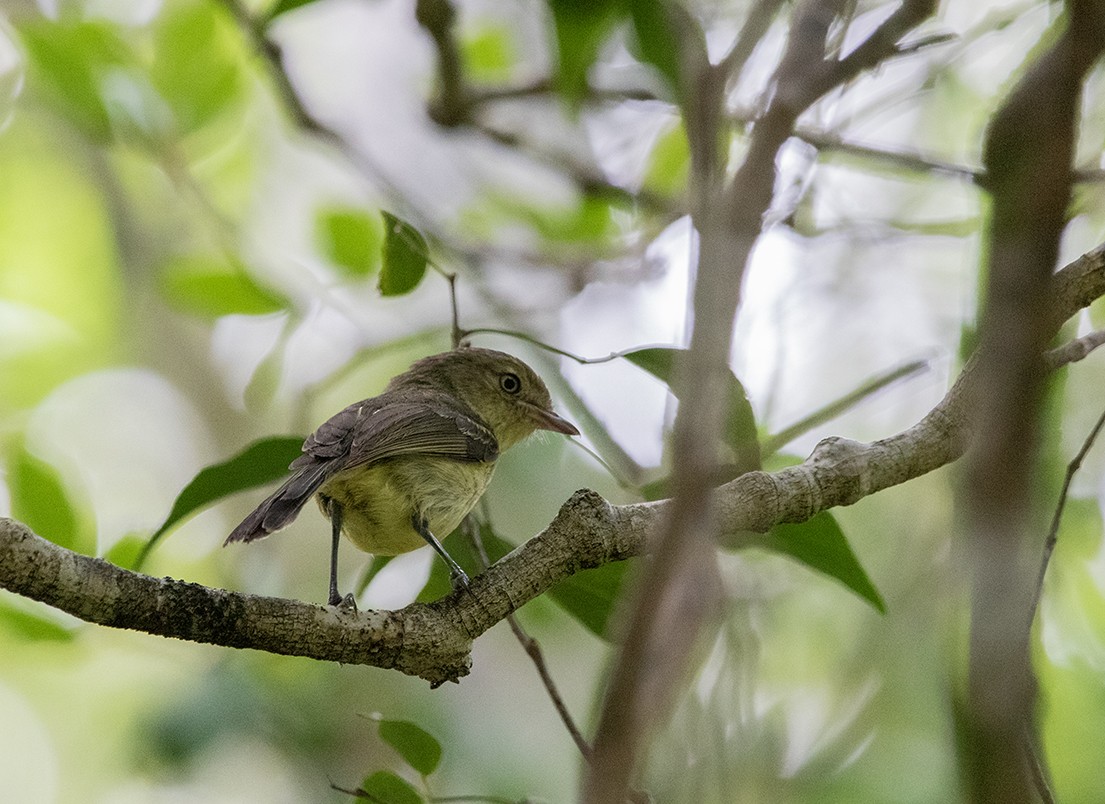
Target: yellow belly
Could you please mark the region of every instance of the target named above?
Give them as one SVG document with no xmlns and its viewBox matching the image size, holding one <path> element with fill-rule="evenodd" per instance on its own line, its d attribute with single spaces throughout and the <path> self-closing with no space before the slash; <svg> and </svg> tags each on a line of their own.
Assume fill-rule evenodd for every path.
<svg viewBox="0 0 1105 804">
<path fill-rule="evenodd" d="M 343 533 L 360 549 L 377 555 L 394 555 L 412 550 L 427 544 L 411 524 L 412 517 L 416 512 L 427 521 L 432 533 L 442 540 L 455 529 L 480 498 L 489 484 L 494 470 L 494 463 L 461 462 L 449 459 L 412 456 L 389 459 L 367 468 L 358 468 L 337 474 L 319 489 L 319 494 L 333 499 L 343 507 Z"/>
</svg>

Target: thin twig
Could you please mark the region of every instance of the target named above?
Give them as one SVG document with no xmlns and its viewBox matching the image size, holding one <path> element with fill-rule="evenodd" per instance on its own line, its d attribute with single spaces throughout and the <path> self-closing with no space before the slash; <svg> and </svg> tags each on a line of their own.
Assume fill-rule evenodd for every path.
<svg viewBox="0 0 1105 804">
<path fill-rule="evenodd" d="M 479 106 L 504 101 L 524 100 L 552 96 L 556 91 L 555 84 L 550 78 L 541 78 L 526 84 L 496 87 L 468 87 L 466 97 L 469 111 L 476 111 Z M 656 93 L 646 88 L 634 87 L 589 87 L 581 101 L 585 104 L 618 103 L 628 101 L 662 101 Z"/>
<path fill-rule="evenodd" d="M 590 763 L 592 755 L 592 747 L 583 736 L 574 722 L 552 678 L 539 643 L 523 629 L 515 614 L 507 616 L 507 621 L 514 635 L 532 661 L 544 685 L 557 712 L 584 759 Z"/>
<path fill-rule="evenodd" d="M 1024 733 L 1024 748 L 1031 776 L 1043 804 L 1056 804 L 1056 800 L 1047 776 L 1046 768 L 1041 758 L 1037 744 L 1030 724 L 1026 723 Z"/>
<path fill-rule="evenodd" d="M 759 0 L 746 17 L 732 47 L 718 65 L 719 71 L 727 82 L 738 81 L 740 73 L 757 46 L 763 39 L 783 4 L 782 0 Z"/>
<path fill-rule="evenodd" d="M 874 378 L 855 390 L 813 412 L 781 431 L 764 439 L 761 445 L 762 455 L 766 457 L 772 455 L 792 440 L 818 426 L 837 417 L 863 400 L 892 384 L 927 369 L 930 362 L 923 360 L 916 360 Z"/>
<path fill-rule="evenodd" d="M 527 633 L 518 620 L 516 614 L 512 613 L 505 617 L 513 634 L 533 663 L 544 686 L 560 718 L 586 762 L 591 762 L 592 747 L 583 736 L 570 713 L 547 666 L 542 650 L 538 641 Z M 479 523 L 470 515 L 464 520 L 463 527 L 464 533 L 473 546 L 481 564 L 481 571 L 490 567 L 490 560 L 483 543 Z M 490 519 L 486 504 L 483 504 L 481 513 L 486 523 Z"/>
<path fill-rule="evenodd" d="M 474 334 L 498 334 L 518 339 L 539 347 L 547 351 L 561 356 L 583 365 L 599 364 L 613 361 L 640 350 L 653 347 L 654 345 L 635 346 L 624 350 L 613 352 L 605 356 L 591 358 L 582 356 L 547 344 L 521 331 L 502 328 L 483 327 L 463 330 L 463 337 Z M 665 348 L 675 348 L 668 344 L 661 347 Z"/>
<path fill-rule="evenodd" d="M 451 334 L 453 349 L 459 347 L 464 337 L 464 332 L 460 326 L 459 311 L 457 297 L 456 281 L 457 277 L 456 273 L 451 272 L 444 274 L 448 284 L 451 306 L 452 326 Z"/>
<path fill-rule="evenodd" d="M 1091 448 L 1105 424 L 1105 411 L 1103 411 L 1083 443 L 1081 448 L 1068 465 L 1044 547 L 1041 565 L 1037 578 L 1031 611 L 1031 619 L 1034 620 L 1042 597 L 1044 581 L 1049 563 L 1057 541 L 1058 532 L 1073 478 L 1080 468 L 1086 455 Z"/>
<path fill-rule="evenodd" d="M 1049 370 L 1053 370 L 1064 365 L 1084 359 L 1097 348 L 1105 344 L 1105 330 L 1097 330 L 1044 353 L 1044 359 L 1045 365 Z"/>
<path fill-rule="evenodd" d="M 885 148 L 848 141 L 836 134 L 808 126 L 798 126 L 795 131 L 795 136 L 820 151 L 831 151 L 839 153 L 882 162 L 896 168 L 928 174 L 940 173 L 977 182 L 984 173 L 981 169 L 939 160 L 915 152 Z"/>
</svg>

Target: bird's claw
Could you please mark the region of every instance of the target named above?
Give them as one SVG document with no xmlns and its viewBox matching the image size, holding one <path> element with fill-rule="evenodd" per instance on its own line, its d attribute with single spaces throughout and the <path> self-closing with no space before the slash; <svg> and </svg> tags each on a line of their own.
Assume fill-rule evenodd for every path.
<svg viewBox="0 0 1105 804">
<path fill-rule="evenodd" d="M 358 613 L 358 609 L 355 598 L 352 593 L 348 593 L 344 596 L 340 596 L 332 595 L 327 603 L 332 607 L 344 612 Z"/>
<path fill-rule="evenodd" d="M 466 573 L 458 567 L 452 570 L 450 574 L 450 581 L 452 589 L 455 591 L 462 589 L 468 589 L 470 586 L 470 580 Z"/>
</svg>

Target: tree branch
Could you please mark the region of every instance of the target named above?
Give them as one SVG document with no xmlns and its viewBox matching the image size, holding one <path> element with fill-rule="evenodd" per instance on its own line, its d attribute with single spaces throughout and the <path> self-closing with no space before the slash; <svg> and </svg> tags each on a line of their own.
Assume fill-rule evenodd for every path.
<svg viewBox="0 0 1105 804">
<path fill-rule="evenodd" d="M 92 623 L 198 642 L 394 669 L 438 684 L 459 679 L 469 671 L 471 642 L 511 612 L 579 570 L 642 554 L 648 532 L 669 505 L 665 502 L 613 506 L 591 491 L 573 494 L 547 528 L 472 580 L 471 593 L 459 591 L 431 604 L 414 604 L 395 612 L 367 611 L 356 614 L 291 600 L 261 597 L 129 572 L 100 559 L 77 554 L 38 537 L 17 521 L 0 518 L 0 588 L 37 600 Z M 969 365 L 943 400 L 917 424 L 903 432 L 867 445 L 837 437 L 824 440 L 803 464 L 772 474 L 752 471 L 716 490 L 715 501 L 719 526 L 725 533 L 762 532 L 781 522 L 800 522 L 827 508 L 855 503 L 864 497 L 928 473 L 960 457 L 968 440 L 967 404 L 973 373 Z M 1056 273 L 1050 315 L 1053 329 L 1105 292 L 1105 248 L 1103 244 Z M 1075 360 L 1080 354 L 1060 349 L 1047 354 Z"/>
<path fill-rule="evenodd" d="M 798 117 L 824 94 L 894 51 L 904 18 L 921 20 L 933 10 L 935 0 L 908 0 L 857 49 L 867 61 L 837 62 L 824 58 L 831 26 L 845 12 L 845 0 L 810 0 L 799 5 L 773 81 L 774 92 L 762 117 L 755 122 L 744 159 L 730 181 L 726 181 L 727 167 L 718 148 L 724 79 L 707 61 L 688 77 L 684 58 L 683 77 L 688 89 L 682 103 L 691 152 L 691 218 L 698 235 L 698 258 L 694 269 L 692 327 L 689 350 L 679 369 L 684 379 L 693 378 L 697 392 L 681 400 L 672 436 L 673 497 L 653 538 L 653 557 L 638 580 L 623 647 L 612 672 L 594 742 L 594 759 L 585 778 L 583 801 L 596 804 L 623 800 L 637 760 L 671 703 L 703 626 L 720 611 L 721 583 L 711 546 L 719 532 L 725 532 L 725 502 L 712 496 L 709 482 L 715 471 L 717 441 L 722 428 L 726 379 L 734 322 L 739 307 L 745 269 L 773 197 L 777 174 L 776 155 L 793 132 Z"/>
<path fill-rule="evenodd" d="M 1030 639 L 1035 543 L 1039 432 L 1046 374 L 1042 351 L 1053 336 L 1048 301 L 1071 191 L 1071 178 L 1084 76 L 1100 56 L 1105 38 L 1105 14 L 1097 0 L 1069 0 L 1064 20 L 1057 23 L 1057 38 L 1019 80 L 991 123 L 984 150 L 985 184 L 992 197 L 989 231 L 987 290 L 980 325 L 976 394 L 970 412 L 978 437 L 967 462 L 960 499 L 967 536 L 971 604 L 970 656 L 962 747 L 966 785 L 974 802 L 1027 802 L 1034 799 L 1031 757 L 1026 755 L 1024 735 L 1035 711 L 1035 680 L 1031 666 Z"/>
</svg>

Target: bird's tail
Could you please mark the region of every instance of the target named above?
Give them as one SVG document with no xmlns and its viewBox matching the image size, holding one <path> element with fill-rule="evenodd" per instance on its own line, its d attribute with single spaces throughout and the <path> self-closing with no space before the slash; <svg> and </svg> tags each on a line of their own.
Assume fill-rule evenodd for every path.
<svg viewBox="0 0 1105 804">
<path fill-rule="evenodd" d="M 267 498 L 234 529 L 224 542 L 224 546 L 233 542 L 249 542 L 263 538 L 285 527 L 294 520 L 303 506 L 326 480 L 330 473 L 324 463 L 314 463 L 303 467 Z"/>
</svg>

